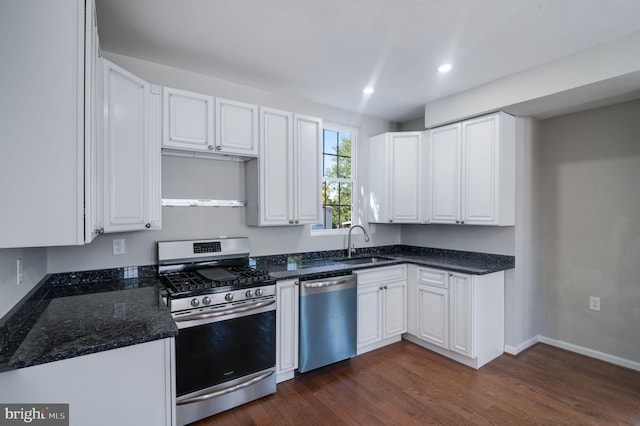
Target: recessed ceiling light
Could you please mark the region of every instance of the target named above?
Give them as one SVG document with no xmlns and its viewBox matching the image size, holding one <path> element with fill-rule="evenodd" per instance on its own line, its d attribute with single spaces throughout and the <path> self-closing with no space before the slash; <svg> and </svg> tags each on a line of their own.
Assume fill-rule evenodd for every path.
<svg viewBox="0 0 640 426">
<path fill-rule="evenodd" d="M 452 65 L 450 64 L 443 64 L 438 67 L 438 71 L 441 73 L 445 73 L 450 71 L 452 69 Z"/>
<path fill-rule="evenodd" d="M 374 88 L 372 87 L 366 87 L 365 89 L 364 87 L 363 93 L 368 95 L 373 93 L 374 92 Z"/>
</svg>

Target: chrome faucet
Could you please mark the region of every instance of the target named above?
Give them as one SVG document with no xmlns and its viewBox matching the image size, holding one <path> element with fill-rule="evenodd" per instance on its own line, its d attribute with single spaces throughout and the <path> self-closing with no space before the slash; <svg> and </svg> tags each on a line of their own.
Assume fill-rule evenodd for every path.
<svg viewBox="0 0 640 426">
<path fill-rule="evenodd" d="M 352 232 L 354 228 L 360 228 L 363 230 L 365 238 L 365 242 L 369 242 L 369 237 L 367 232 L 363 226 L 359 225 L 355 225 L 350 228 L 348 232 L 347 253 L 347 258 L 351 258 L 352 254 L 352 250 L 355 251 L 355 249 L 352 249 L 351 242 L 351 232 Z"/>
</svg>

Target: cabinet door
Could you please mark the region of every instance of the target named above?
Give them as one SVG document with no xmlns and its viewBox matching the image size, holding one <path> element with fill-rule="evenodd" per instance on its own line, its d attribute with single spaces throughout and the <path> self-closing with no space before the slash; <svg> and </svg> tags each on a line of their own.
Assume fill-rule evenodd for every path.
<svg viewBox="0 0 640 426">
<path fill-rule="evenodd" d="M 292 113 L 264 107 L 260 107 L 260 154 L 259 158 L 260 200 L 260 225 L 278 225 L 293 224 L 293 176 L 294 172 L 293 165 L 293 117 Z"/>
<path fill-rule="evenodd" d="M 401 281 L 397 282 L 392 282 L 384 285 L 384 338 L 386 338 L 399 335 L 407 331 L 407 311 L 406 307 L 407 303 L 407 285 L 406 281 Z"/>
<path fill-rule="evenodd" d="M 371 285 L 358 288 L 358 302 L 357 343 L 358 347 L 365 346 L 380 341 L 382 337 L 382 285 Z"/>
<path fill-rule="evenodd" d="M 499 200 L 498 146 L 499 138 L 499 115 L 492 115 L 462 122 L 462 171 L 461 175 L 462 181 L 461 189 L 462 193 L 461 219 L 467 224 L 482 224 L 489 225 L 498 224 Z"/>
<path fill-rule="evenodd" d="M 216 98 L 215 102 L 216 108 L 216 144 L 215 148 L 216 152 L 235 154 L 249 156 L 258 156 L 258 109 L 257 105 L 250 104 L 224 99 Z"/>
<path fill-rule="evenodd" d="M 390 152 L 387 134 L 382 134 L 369 138 L 369 154 L 368 158 L 369 176 L 369 208 L 369 221 L 373 223 L 387 223 L 392 221 L 390 209 L 389 184 L 390 174 L 388 158 L 390 157 Z"/>
<path fill-rule="evenodd" d="M 148 83 L 104 59 L 104 95 L 105 113 L 103 131 L 104 150 L 105 192 L 104 202 L 105 212 L 105 232 L 115 232 L 145 229 L 147 216 L 149 210 L 147 161 L 145 149 L 148 145 L 150 137 L 148 127 L 149 113 L 149 87 Z"/>
<path fill-rule="evenodd" d="M 277 282 L 277 293 L 276 340 L 277 344 L 276 355 L 276 373 L 278 374 L 294 370 L 298 367 L 298 350 L 299 308 L 299 288 L 297 280 L 288 280 Z"/>
<path fill-rule="evenodd" d="M 422 132 L 416 132 L 390 133 L 390 166 L 389 187 L 391 214 L 391 221 L 399 223 L 421 223 L 422 177 Z"/>
<path fill-rule="evenodd" d="M 456 223 L 459 219 L 460 181 L 459 183 L 461 131 L 461 123 L 451 125 L 433 129 L 430 136 L 431 158 L 431 215 L 430 219 L 431 223 Z"/>
<path fill-rule="evenodd" d="M 214 98 L 203 94 L 165 87 L 163 91 L 163 147 L 195 151 L 210 151 L 214 149 L 213 135 Z"/>
<path fill-rule="evenodd" d="M 473 335 L 473 292 L 472 277 L 464 274 L 451 273 L 449 277 L 450 295 L 451 322 L 450 327 L 450 349 L 461 354 L 474 358 Z"/>
<path fill-rule="evenodd" d="M 0 51 L 2 55 L 2 67 L 0 83 L 0 183 L 0 248 L 53 246 L 83 244 L 85 239 L 83 212 L 84 190 L 83 150 L 84 146 L 84 23 L 85 1 L 48 2 L 15 1 L 2 3 L 0 7 Z M 3 278 L 3 286 L 8 286 L 8 278 Z"/>
<path fill-rule="evenodd" d="M 101 131 L 102 93 L 102 66 L 99 56 L 99 43 L 95 8 L 95 4 L 91 1 L 87 1 L 86 5 L 85 26 L 86 39 L 85 52 L 85 143 L 84 168 L 85 184 L 84 192 L 85 208 L 85 243 L 91 242 L 98 235 L 104 231 L 103 222 L 104 211 L 103 206 L 103 178 L 101 148 L 99 137 Z"/>
<path fill-rule="evenodd" d="M 434 287 L 422 284 L 418 284 L 417 288 L 418 318 L 418 337 L 427 342 L 449 349 L 449 290 L 442 288 Z"/>
<path fill-rule="evenodd" d="M 322 139 L 322 120 L 314 117 L 303 116 L 295 114 L 294 118 L 295 128 L 295 156 L 294 163 L 296 179 L 294 181 L 294 224 L 316 224 L 320 222 L 322 209 L 321 198 L 321 167 L 320 158 Z"/>
</svg>

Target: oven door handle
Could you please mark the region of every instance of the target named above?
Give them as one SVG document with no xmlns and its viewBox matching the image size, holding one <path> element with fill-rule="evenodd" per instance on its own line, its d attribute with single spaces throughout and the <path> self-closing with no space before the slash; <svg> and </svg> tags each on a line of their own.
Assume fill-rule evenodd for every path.
<svg viewBox="0 0 640 426">
<path fill-rule="evenodd" d="M 267 378 L 275 372 L 273 370 L 264 373 L 260 375 L 238 384 L 216 391 L 202 395 L 188 398 L 184 399 L 185 400 L 176 401 L 176 405 L 183 405 L 202 401 L 210 399 L 230 393 L 247 387 Z"/>
<path fill-rule="evenodd" d="M 271 301 L 259 302 L 246 306 L 215 312 L 201 314 L 197 314 L 188 316 L 175 318 L 175 322 L 181 322 L 199 320 L 217 317 L 239 313 L 257 309 L 274 304 L 276 300 L 269 300 Z"/>
</svg>

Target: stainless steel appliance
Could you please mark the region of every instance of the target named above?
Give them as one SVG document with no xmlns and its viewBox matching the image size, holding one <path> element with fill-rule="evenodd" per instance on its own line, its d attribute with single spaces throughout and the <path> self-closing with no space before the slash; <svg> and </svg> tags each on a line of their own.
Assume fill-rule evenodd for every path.
<svg viewBox="0 0 640 426">
<path fill-rule="evenodd" d="M 300 280 L 301 291 L 300 296 L 299 363 L 298 372 L 304 372 L 355 356 L 357 341 L 357 275 L 347 275 L 343 273 L 339 276 L 326 276 L 322 278 L 307 281 Z"/>
<path fill-rule="evenodd" d="M 248 265 L 249 246 L 247 237 L 211 240 L 158 242 L 159 273 L 166 289 L 166 300 L 179 331 L 175 344 L 176 378 L 176 417 L 179 425 L 187 424 L 275 392 L 276 388 L 275 362 L 276 352 L 276 282 L 265 272 L 254 269 Z"/>
</svg>

